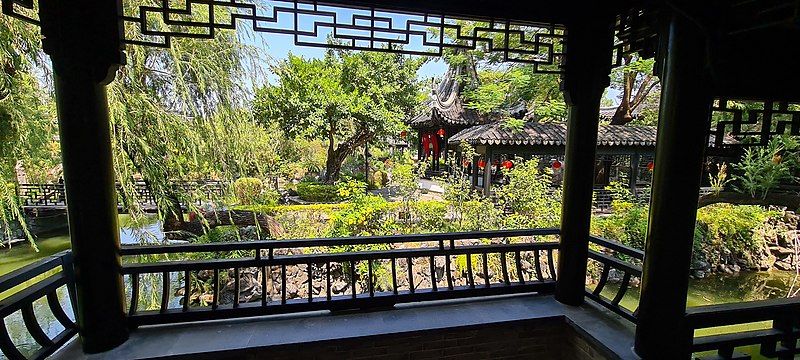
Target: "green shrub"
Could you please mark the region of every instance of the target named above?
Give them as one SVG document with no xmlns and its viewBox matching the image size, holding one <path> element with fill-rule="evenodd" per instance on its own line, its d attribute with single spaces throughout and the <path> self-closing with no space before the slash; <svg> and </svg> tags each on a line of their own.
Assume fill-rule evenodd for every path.
<svg viewBox="0 0 800 360">
<path fill-rule="evenodd" d="M 611 207 L 612 213 L 605 216 L 594 216 L 592 219 L 592 233 L 601 237 L 617 241 L 623 244 L 640 250 L 644 249 L 648 223 L 648 207 L 636 202 L 629 189 L 621 184 L 617 183 L 613 183 L 605 188 L 611 192 L 612 200 Z"/>
<path fill-rule="evenodd" d="M 777 137 L 772 139 L 766 147 L 750 147 L 746 149 L 739 163 L 732 165 L 740 174 L 734 176 L 735 188 L 740 192 L 749 194 L 753 197 L 766 198 L 769 192 L 782 183 L 795 181 L 793 173 L 798 166 L 798 143 L 790 138 Z"/>
<path fill-rule="evenodd" d="M 300 198 L 306 201 L 327 203 L 340 201 L 341 199 L 339 195 L 337 186 L 333 185 L 310 182 L 301 182 L 297 184 L 297 192 Z"/>
<path fill-rule="evenodd" d="M 238 203 L 242 205 L 252 205 L 260 202 L 264 189 L 263 183 L 260 179 L 256 178 L 244 177 L 246 178 L 240 178 L 235 181 L 233 185 L 233 189 Z"/>
<path fill-rule="evenodd" d="M 369 187 L 373 189 L 377 189 L 384 188 L 388 183 L 388 176 L 386 172 L 379 170 L 372 172 L 370 179 Z"/>
<path fill-rule="evenodd" d="M 758 256 L 765 246 L 765 239 L 761 235 L 770 218 L 777 217 L 779 213 L 765 209 L 759 206 L 722 204 L 715 204 L 699 209 L 697 216 L 697 228 L 699 232 L 695 239 L 700 242 L 695 245 L 695 249 L 701 249 L 706 256 L 705 260 L 713 265 L 725 260 L 727 256 L 746 260 L 750 266 L 756 265 Z"/>
</svg>

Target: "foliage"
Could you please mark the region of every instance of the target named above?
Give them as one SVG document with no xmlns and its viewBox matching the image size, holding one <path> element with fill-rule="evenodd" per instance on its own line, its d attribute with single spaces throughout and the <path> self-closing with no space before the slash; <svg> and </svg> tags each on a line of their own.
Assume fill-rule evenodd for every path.
<svg viewBox="0 0 800 360">
<path fill-rule="evenodd" d="M 519 132 L 523 130 L 524 128 L 525 122 L 523 119 L 509 118 L 511 117 L 504 119 L 501 125 L 504 129 L 510 130 L 514 132 Z"/>
<path fill-rule="evenodd" d="M 380 189 L 385 187 L 388 183 L 388 174 L 384 171 L 380 170 L 376 170 L 371 173 L 369 187 L 372 189 Z"/>
<path fill-rule="evenodd" d="M 0 227 L 2 231 L 0 238 L 0 246 L 4 246 L 4 240 L 10 241 L 16 236 L 12 230 L 17 224 L 23 228 L 25 236 L 36 251 L 33 237 L 29 232 L 15 192 L 15 184 L 24 179 L 17 179 L 18 171 L 22 174 L 29 172 L 38 175 L 37 178 L 45 178 L 59 163 L 59 150 L 55 140 L 57 132 L 54 107 L 50 98 L 37 78 L 37 74 L 49 74 L 49 70 L 44 64 L 44 55 L 40 48 L 40 32 L 38 27 L 20 21 L 7 16 L 0 16 Z"/>
<path fill-rule="evenodd" d="M 277 205 L 278 195 L 276 191 L 270 189 L 266 189 L 262 181 L 258 178 L 244 177 L 236 180 L 233 185 L 234 194 L 239 205 L 252 205 L 256 204 L 267 205 Z"/>
<path fill-rule="evenodd" d="M 793 171 L 798 165 L 798 144 L 789 138 L 777 137 L 772 139 L 766 147 L 750 147 L 746 149 L 739 163 L 732 165 L 740 174 L 734 176 L 735 186 L 740 192 L 748 193 L 753 197 L 766 198 L 769 192 L 783 182 L 794 181 Z"/>
<path fill-rule="evenodd" d="M 297 192 L 301 199 L 312 202 L 335 202 L 341 200 L 337 186 L 335 185 L 324 184 L 312 182 L 305 182 L 305 181 L 297 184 L 296 188 Z"/>
<path fill-rule="evenodd" d="M 135 180 L 142 178 L 147 181 L 158 205 L 161 217 L 182 221 L 180 203 L 187 204 L 190 210 L 202 215 L 193 199 L 202 195 L 171 186 L 175 180 L 212 179 L 231 181 L 240 177 L 264 178 L 278 172 L 282 163 L 280 154 L 285 144 L 277 132 L 271 131 L 255 121 L 244 96 L 254 75 L 246 66 L 259 60 L 261 54 L 253 47 L 244 43 L 233 30 L 218 31 L 213 39 L 176 39 L 170 48 L 131 47 L 126 50 L 127 64 L 118 71 L 116 80 L 108 86 L 109 109 L 111 117 L 113 150 L 117 179 L 122 185 L 120 195 L 132 216 L 142 216 L 143 212 L 135 201 Z M 168 25 L 155 19 L 147 25 L 154 30 L 166 30 Z M 131 40 L 141 40 L 134 30 L 130 28 L 125 37 Z M 193 14 L 197 21 L 208 21 L 209 14 Z M 123 5 L 127 8 L 143 4 L 125 1 Z M 214 202 L 226 202 L 221 197 Z"/>
<path fill-rule="evenodd" d="M 552 171 L 550 167 L 541 168 L 537 160 L 524 161 L 518 157 L 514 162 L 514 166 L 505 172 L 509 182 L 495 191 L 501 203 L 514 212 L 506 221 L 512 221 L 516 227 L 528 227 L 533 228 L 556 227 L 560 224 L 561 206 L 561 190 L 553 187 Z"/>
<path fill-rule="evenodd" d="M 402 121 L 414 108 L 418 100 L 418 88 L 416 73 L 423 61 L 396 54 L 368 52 L 328 51 L 323 59 L 306 59 L 290 55 L 288 59 L 273 66 L 273 71 L 278 77 L 277 84 L 258 89 L 254 106 L 257 119 L 263 123 L 278 123 L 287 136 L 327 141 L 327 152 L 325 182 L 331 184 L 338 180 L 343 162 L 357 149 L 372 141 L 397 133 L 402 126 Z"/>
<path fill-rule="evenodd" d="M 560 100 L 556 100 L 548 99 L 550 100 L 545 100 L 537 104 L 534 109 L 534 113 L 540 122 L 563 122 L 567 115 L 567 108 L 566 103 Z"/>
<path fill-rule="evenodd" d="M 623 65 L 614 69 L 611 75 L 611 88 L 618 91 L 620 103 L 611 120 L 611 124 L 622 125 L 630 123 L 640 125 L 653 125 L 657 122 L 658 112 L 658 100 L 660 93 L 660 81 L 654 74 L 653 68 L 655 63 L 655 59 L 646 59 L 634 54 L 623 55 Z M 640 109 L 640 116 L 634 120 L 633 113 Z"/>
<path fill-rule="evenodd" d="M 361 195 L 351 199 L 349 205 L 343 209 L 332 214 L 331 220 L 332 226 L 328 236 L 333 237 L 358 236 L 384 235 L 392 233 L 395 228 L 395 223 L 393 219 L 389 214 L 389 210 L 395 208 L 389 202 L 379 196 L 371 195 Z"/>
<path fill-rule="evenodd" d="M 621 184 L 617 183 L 613 183 L 606 188 L 611 191 L 612 201 L 611 205 L 612 213 L 606 216 L 596 216 L 592 218 L 592 233 L 602 237 L 618 241 L 625 245 L 640 249 L 644 249 L 648 223 L 648 207 L 633 201 L 633 196 L 628 189 Z"/>
<path fill-rule="evenodd" d="M 708 174 L 709 179 L 709 183 L 713 194 L 717 195 L 724 190 L 727 184 L 732 180 L 728 178 L 727 167 L 727 163 L 723 163 L 718 165 L 718 170 L 716 175 Z"/>
<path fill-rule="evenodd" d="M 402 205 L 401 211 L 402 213 L 401 218 L 406 224 L 410 223 L 412 210 L 411 203 L 418 199 L 419 185 L 418 179 L 424 174 L 427 162 L 421 162 L 416 165 L 407 153 L 403 157 L 398 159 L 394 164 L 392 168 L 391 178 L 391 182 L 395 190 L 401 201 Z"/>
<path fill-rule="evenodd" d="M 766 210 L 760 206 L 721 204 L 716 204 L 700 208 L 697 215 L 700 243 L 696 248 L 700 248 L 706 256 L 706 260 L 713 264 L 717 264 L 726 261 L 725 257 L 731 255 L 737 258 L 743 258 L 751 265 L 755 265 L 756 257 L 765 246 L 765 240 L 760 234 L 770 218 L 778 216 L 778 212 Z"/>
</svg>

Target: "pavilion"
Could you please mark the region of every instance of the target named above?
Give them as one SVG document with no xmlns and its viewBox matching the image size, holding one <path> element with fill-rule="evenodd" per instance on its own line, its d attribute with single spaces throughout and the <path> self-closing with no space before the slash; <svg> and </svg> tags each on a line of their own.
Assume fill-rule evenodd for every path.
<svg viewBox="0 0 800 360">
<path fill-rule="evenodd" d="M 763 356 L 790 360 L 799 354 L 800 301 L 796 298 L 687 308 L 689 270 L 702 168 L 713 114 L 729 116 L 716 124 L 718 133 L 748 136 L 752 141 L 733 146 L 764 146 L 774 135 L 800 135 L 800 80 L 796 44 L 800 43 L 800 4 L 793 0 L 745 1 L 633 0 L 586 1 L 380 0 L 279 1 L 269 11 L 240 0 L 134 2 L 77 0 L 2 0 L 3 13 L 41 27 L 43 48 L 52 60 L 72 250 L 0 278 L 0 292 L 22 288 L 0 301 L 0 318 L 20 310 L 30 333 L 40 346 L 30 358 L 45 358 L 67 343 L 70 354 L 101 353 L 95 358 L 306 358 L 445 357 L 445 353 L 474 358 L 514 357 L 688 359 L 695 353 L 714 351 L 713 358 L 743 359 L 742 346 L 755 345 Z M 565 148 L 561 229 L 504 230 L 484 232 L 331 239 L 292 240 L 129 247 L 120 246 L 106 87 L 125 63 L 124 46 L 168 46 L 179 38 L 203 39 L 239 25 L 266 33 L 294 35 L 296 45 L 441 55 L 444 48 L 485 48 L 509 61 L 530 63 L 538 72 L 559 74 L 568 110 Z M 646 244 L 643 252 L 589 235 L 601 100 L 611 71 L 623 54 L 634 52 L 654 60 L 662 86 Z M 219 294 L 221 272 L 232 274 L 232 287 L 241 287 L 241 277 L 261 268 L 281 273 L 273 283 L 300 276 L 300 269 L 323 274 L 318 282 L 306 281 L 309 290 L 326 289 L 325 276 L 335 267 L 354 275 L 357 261 L 371 273 L 359 292 L 287 300 L 285 289 L 272 301 L 226 304 L 169 307 L 174 285 L 188 291 L 199 270 L 214 277 L 214 294 Z M 437 244 L 433 246 L 367 252 L 305 253 L 288 256 L 275 249 L 390 243 Z M 376 291 L 372 279 L 372 264 L 378 260 L 391 265 L 393 280 L 415 284 L 422 273 L 430 286 Z M 162 302 L 153 310 L 137 306 L 141 275 L 162 277 Z M 39 327 L 33 303 L 43 298 L 65 329 L 53 338 Z M 171 262 L 166 254 L 240 251 L 242 258 Z M 716 335 L 694 334 L 697 329 L 767 321 L 767 328 Z M 619 305 L 632 277 L 641 277 L 640 299 L 634 312 Z M 11 359 L 25 359 L 6 331 L 0 326 L 0 349 Z M 64 314 L 55 293 L 57 288 L 68 287 L 76 321 Z M 604 274 L 594 289 L 586 288 L 587 263 L 601 263 Z M 543 238 L 537 241 L 466 244 L 456 241 L 509 237 Z M 453 282 L 449 259 L 464 258 L 466 282 Z M 430 272 L 402 272 L 413 259 L 430 259 Z M 728 98 L 761 102 L 761 108 L 745 109 L 727 107 Z M 611 269 L 625 274 L 615 292 L 605 288 Z M 488 266 L 474 269 L 489 257 L 503 259 L 491 282 Z M 451 19 L 483 20 L 483 25 L 466 32 Z M 198 11 L 209 13 L 205 20 L 192 19 Z M 428 33 L 440 28 L 441 38 Z M 424 302 L 425 306 L 400 305 Z"/>
<path fill-rule="evenodd" d="M 489 194 L 491 185 L 498 182 L 504 165 L 512 167 L 517 158 L 528 160 L 536 157 L 543 165 L 552 167 L 555 173 L 555 181 L 560 180 L 564 169 L 564 154 L 566 143 L 567 125 L 562 123 L 549 123 L 527 122 L 522 129 L 508 129 L 501 123 L 493 123 L 468 128 L 456 134 L 449 139 L 449 147 L 456 155 L 456 163 L 468 167 L 473 186 L 482 188 L 485 193 Z M 617 181 L 627 183 L 634 195 L 638 188 L 649 186 L 656 141 L 656 127 L 650 126 L 615 125 L 600 125 L 598 129 L 597 151 L 593 185 L 595 189 L 602 189 L 612 181 Z M 462 159 L 459 148 L 463 142 L 475 148 L 476 154 L 474 159 Z M 490 171 L 485 171 L 488 164 Z"/>
</svg>

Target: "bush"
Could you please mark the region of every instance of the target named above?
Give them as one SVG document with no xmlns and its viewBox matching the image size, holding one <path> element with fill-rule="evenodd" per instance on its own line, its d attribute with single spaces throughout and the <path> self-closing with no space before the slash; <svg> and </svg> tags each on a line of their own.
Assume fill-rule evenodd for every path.
<svg viewBox="0 0 800 360">
<path fill-rule="evenodd" d="M 607 216 L 596 216 L 592 218 L 592 233 L 604 238 L 617 241 L 625 245 L 638 249 L 643 250 L 646 237 L 648 222 L 648 207 L 644 205 L 634 202 L 634 198 L 628 188 L 619 183 L 613 183 L 606 188 L 611 192 L 612 199 L 611 208 L 613 212 Z"/>
<path fill-rule="evenodd" d="M 237 179 L 234 183 L 233 186 L 234 193 L 239 204 L 244 205 L 252 205 L 258 203 L 262 195 L 264 188 L 262 181 L 257 178 L 246 177 Z"/>
<path fill-rule="evenodd" d="M 757 266 L 759 255 L 765 247 L 765 239 L 761 235 L 770 218 L 779 216 L 778 212 L 767 210 L 759 206 L 722 204 L 715 204 L 699 209 L 697 217 L 697 233 L 695 248 L 701 250 L 705 256 L 705 260 L 713 265 L 728 262 L 733 259 L 743 259 L 751 266 Z"/>
<path fill-rule="evenodd" d="M 373 189 L 380 189 L 385 187 L 388 183 L 388 176 L 386 172 L 379 170 L 377 170 L 372 173 L 369 186 Z"/>
<path fill-rule="evenodd" d="M 798 143 L 790 138 L 777 137 L 772 139 L 766 147 L 747 148 L 740 162 L 732 166 L 741 174 L 734 176 L 735 186 L 739 192 L 747 193 L 754 197 L 766 198 L 769 192 L 784 183 L 796 181 L 793 175 L 798 166 Z"/>
<path fill-rule="evenodd" d="M 302 182 L 297 184 L 297 188 L 296 190 L 301 199 L 312 202 L 336 202 L 341 200 L 339 195 L 337 186 L 311 182 Z"/>
</svg>

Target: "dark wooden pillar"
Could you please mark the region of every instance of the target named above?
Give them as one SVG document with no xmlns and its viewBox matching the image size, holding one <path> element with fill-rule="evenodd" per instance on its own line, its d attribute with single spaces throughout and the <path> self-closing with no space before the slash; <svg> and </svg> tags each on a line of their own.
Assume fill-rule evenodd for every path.
<svg viewBox="0 0 800 360">
<path fill-rule="evenodd" d="M 80 338 L 85 352 L 92 353 L 110 350 L 128 339 L 121 267 L 115 179 L 112 157 L 108 104 L 106 90 L 123 58 L 120 39 L 121 23 L 118 16 L 121 6 L 117 1 L 69 0 L 41 0 L 40 8 L 44 50 L 52 59 L 57 108 L 69 227 L 73 253 L 76 284 L 76 315 Z"/>
<path fill-rule="evenodd" d="M 611 52 L 613 41 L 612 21 L 602 22 L 586 20 L 568 27 L 565 75 L 562 84 L 566 101 L 569 107 L 567 138 L 565 153 L 561 226 L 561 239 L 559 248 L 558 279 L 555 296 L 558 301 L 571 305 L 579 305 L 583 303 L 584 298 L 593 187 L 593 178 L 600 105 L 603 92 L 610 82 Z"/>
<path fill-rule="evenodd" d="M 493 166 L 492 162 L 493 160 L 493 153 L 490 147 L 488 145 L 486 151 L 486 158 L 485 162 L 484 171 L 483 186 L 484 196 L 490 196 L 492 178 Z"/>
<path fill-rule="evenodd" d="M 417 134 L 418 134 L 417 139 L 417 157 L 418 161 L 423 161 L 423 156 L 422 137 L 422 131 L 418 129 Z"/>
<path fill-rule="evenodd" d="M 472 158 L 471 168 L 471 172 L 472 176 L 471 180 L 473 189 L 477 188 L 478 184 L 478 179 L 479 173 L 478 162 L 480 159 L 480 157 L 476 155 Z"/>
<path fill-rule="evenodd" d="M 639 166 L 640 156 L 638 153 L 630 154 L 630 161 L 629 184 L 630 190 L 635 199 L 637 193 L 638 169 Z"/>
<path fill-rule="evenodd" d="M 643 358 L 686 359 L 690 357 L 691 332 L 684 325 L 689 272 L 700 182 L 712 101 L 710 82 L 706 65 L 706 41 L 702 31 L 697 24 L 681 15 L 672 14 L 662 48 L 666 51 L 662 64 L 662 89 L 647 238 L 636 337 L 635 350 Z"/>
</svg>

